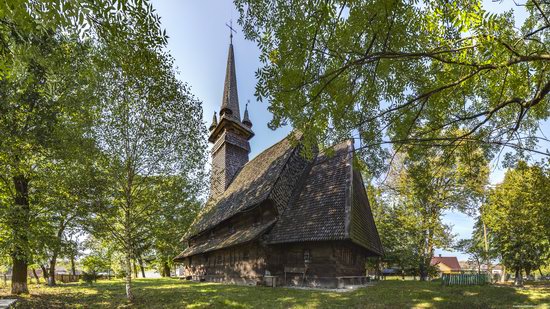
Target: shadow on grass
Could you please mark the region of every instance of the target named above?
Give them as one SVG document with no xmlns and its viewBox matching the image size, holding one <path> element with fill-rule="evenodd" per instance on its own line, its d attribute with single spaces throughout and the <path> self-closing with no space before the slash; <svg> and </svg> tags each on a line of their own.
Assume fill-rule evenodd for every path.
<svg viewBox="0 0 550 309">
<path fill-rule="evenodd" d="M 550 303 L 550 287 L 540 287 L 523 289 L 495 286 L 460 286 L 444 287 L 437 283 L 406 281 L 382 281 L 373 286 L 350 292 L 340 293 L 326 291 L 229 285 L 190 282 L 173 279 L 137 279 L 133 286 L 136 300 L 130 307 L 125 298 L 124 282 L 120 281 L 101 281 L 94 285 L 80 284 L 68 284 L 53 288 L 42 286 L 31 290 L 31 295 L 22 297 L 16 308 L 122 308 L 126 307 L 139 308 L 215 308 L 223 307 L 234 308 L 392 308 L 417 307 L 458 308 L 511 307 L 515 305 L 540 305 Z"/>
</svg>

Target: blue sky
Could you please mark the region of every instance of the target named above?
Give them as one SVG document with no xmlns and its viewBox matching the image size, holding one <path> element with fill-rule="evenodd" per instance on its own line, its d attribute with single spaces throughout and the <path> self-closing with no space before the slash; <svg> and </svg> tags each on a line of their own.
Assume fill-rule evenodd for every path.
<svg viewBox="0 0 550 309">
<path fill-rule="evenodd" d="M 241 29 L 236 22 L 238 15 L 231 0 L 152 0 L 153 5 L 161 17 L 161 21 L 169 36 L 168 47 L 175 60 L 182 80 L 189 84 L 193 93 L 203 102 L 204 120 L 209 126 L 214 111 L 218 112 L 221 102 L 229 39 L 229 31 L 225 24 L 234 19 L 233 25 L 237 30 Z M 241 111 L 244 111 L 244 104 L 250 99 L 249 110 L 255 136 L 251 141 L 251 158 L 287 135 L 291 128 L 287 127 L 273 131 L 266 127 L 272 117 L 267 108 L 267 103 L 256 102 L 254 95 L 255 82 L 255 71 L 261 66 L 258 59 L 259 53 L 255 43 L 245 40 L 241 32 L 236 32 L 233 39 L 235 54 L 237 78 Z M 458 238 L 470 238 L 473 222 L 472 218 L 460 213 L 451 212 L 444 215 L 445 222 L 453 225 L 453 232 L 458 234 Z M 498 1 L 485 0 L 485 8 L 492 12 L 501 12 L 513 9 L 516 14 L 517 27 L 522 23 L 525 17 L 525 11 L 515 6 L 512 0 Z M 502 179 L 504 172 L 495 162 L 491 176 L 491 183 L 497 183 Z M 461 260 L 468 258 L 460 253 L 437 250 L 435 254 L 456 255 Z M 550 133 L 550 126 L 547 122 L 543 127 L 544 133 Z"/>
</svg>

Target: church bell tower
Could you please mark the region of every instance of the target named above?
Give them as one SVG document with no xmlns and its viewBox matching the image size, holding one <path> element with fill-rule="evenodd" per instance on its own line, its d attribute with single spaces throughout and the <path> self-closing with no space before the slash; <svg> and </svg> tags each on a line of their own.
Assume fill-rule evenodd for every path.
<svg viewBox="0 0 550 309">
<path fill-rule="evenodd" d="M 212 160 L 211 183 L 211 189 L 210 196 L 215 197 L 221 195 L 227 188 L 235 176 L 243 166 L 249 159 L 250 147 L 249 140 L 254 136 L 246 105 L 242 121 L 241 118 L 238 97 L 234 53 L 231 33 L 222 101 L 219 113 L 219 122 L 214 112 L 213 121 L 209 128 L 210 132 L 209 141 L 214 144 L 211 151 Z"/>
</svg>

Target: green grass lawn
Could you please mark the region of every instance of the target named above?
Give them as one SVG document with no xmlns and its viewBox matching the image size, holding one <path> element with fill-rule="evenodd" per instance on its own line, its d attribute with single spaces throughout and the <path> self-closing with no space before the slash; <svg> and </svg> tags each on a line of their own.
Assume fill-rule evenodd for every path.
<svg viewBox="0 0 550 309">
<path fill-rule="evenodd" d="M 115 308 L 119 307 L 146 308 L 214 308 L 223 307 L 246 308 L 393 308 L 420 307 L 446 308 L 529 307 L 550 308 L 550 285 L 535 285 L 520 289 L 507 286 L 494 286 L 442 287 L 439 283 L 433 282 L 399 281 L 381 281 L 372 286 L 342 293 L 325 291 L 228 285 L 190 282 L 174 279 L 137 279 L 135 283 L 136 300 L 132 307 L 127 304 L 124 297 L 124 285 L 122 281 L 100 281 L 92 286 L 82 283 L 67 284 L 56 287 L 30 285 L 31 294 L 21 298 L 16 308 Z M 8 289 L 4 288 L 0 290 L 0 297 L 8 297 Z"/>
</svg>

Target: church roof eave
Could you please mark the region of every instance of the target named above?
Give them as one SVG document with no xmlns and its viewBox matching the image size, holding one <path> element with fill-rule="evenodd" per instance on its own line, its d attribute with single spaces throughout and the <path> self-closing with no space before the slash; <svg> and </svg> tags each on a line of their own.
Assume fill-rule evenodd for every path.
<svg viewBox="0 0 550 309">
<path fill-rule="evenodd" d="M 211 132 L 208 139 L 210 143 L 215 143 L 217 138 L 222 132 L 225 129 L 230 126 L 238 131 L 242 134 L 249 140 L 255 135 L 253 131 L 249 128 L 244 125 L 240 122 L 232 118 L 226 117 L 225 115 L 220 118 L 220 120 L 218 124 Z"/>
</svg>

